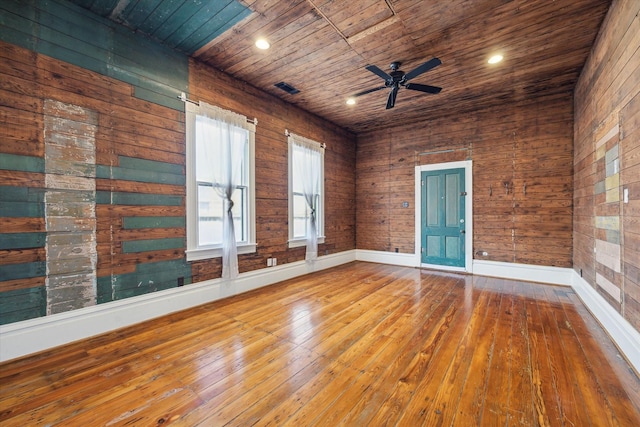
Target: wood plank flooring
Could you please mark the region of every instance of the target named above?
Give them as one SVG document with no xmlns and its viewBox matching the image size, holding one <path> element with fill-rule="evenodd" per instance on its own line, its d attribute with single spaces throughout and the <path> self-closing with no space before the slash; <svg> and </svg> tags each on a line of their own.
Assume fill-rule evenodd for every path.
<svg viewBox="0 0 640 427">
<path fill-rule="evenodd" d="M 467 426 L 640 426 L 640 381 L 570 288 L 356 262 L 208 304 L 94 338 L 0 365 L 0 425 L 5 426 L 309 426 L 429 426 L 444 425 Z"/>
</svg>

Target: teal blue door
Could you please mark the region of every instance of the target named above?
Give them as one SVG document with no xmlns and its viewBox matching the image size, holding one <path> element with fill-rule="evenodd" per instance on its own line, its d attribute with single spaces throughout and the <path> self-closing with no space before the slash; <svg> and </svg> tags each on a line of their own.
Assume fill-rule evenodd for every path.
<svg viewBox="0 0 640 427">
<path fill-rule="evenodd" d="M 448 266 L 465 267 L 465 232 L 466 228 L 465 207 L 465 168 L 431 171 L 425 171 L 421 173 L 422 207 L 421 223 L 422 251 L 421 257 L 422 263 Z"/>
</svg>

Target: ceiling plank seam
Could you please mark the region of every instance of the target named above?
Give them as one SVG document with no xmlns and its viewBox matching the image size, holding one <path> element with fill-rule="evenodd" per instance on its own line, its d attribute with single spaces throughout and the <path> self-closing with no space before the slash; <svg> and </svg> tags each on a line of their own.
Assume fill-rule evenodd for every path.
<svg viewBox="0 0 640 427">
<path fill-rule="evenodd" d="M 347 38 L 333 22 L 329 19 L 327 15 L 322 12 L 313 1 L 314 0 L 307 0 L 308 2 L 325 21 L 338 33 L 343 40 L 347 41 Z"/>
</svg>

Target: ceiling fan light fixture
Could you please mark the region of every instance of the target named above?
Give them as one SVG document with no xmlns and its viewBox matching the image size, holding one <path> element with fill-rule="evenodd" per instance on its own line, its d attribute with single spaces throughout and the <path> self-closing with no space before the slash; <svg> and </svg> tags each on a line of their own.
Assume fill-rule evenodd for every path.
<svg viewBox="0 0 640 427">
<path fill-rule="evenodd" d="M 488 59 L 488 63 L 491 64 L 496 64 L 502 61 L 504 57 L 503 56 L 502 54 L 494 54 Z"/>
<path fill-rule="evenodd" d="M 262 50 L 265 50 L 270 48 L 270 44 L 266 39 L 262 38 L 261 38 L 257 40 L 256 39 L 255 46 Z"/>
</svg>

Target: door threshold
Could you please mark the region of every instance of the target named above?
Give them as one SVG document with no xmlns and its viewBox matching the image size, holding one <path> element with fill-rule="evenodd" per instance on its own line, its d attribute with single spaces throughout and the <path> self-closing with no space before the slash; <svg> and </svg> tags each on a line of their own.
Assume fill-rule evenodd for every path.
<svg viewBox="0 0 640 427">
<path fill-rule="evenodd" d="M 429 264 L 421 263 L 420 268 L 439 270 L 452 272 L 467 273 L 471 274 L 472 272 L 463 267 L 447 266 L 435 264 Z"/>
</svg>

